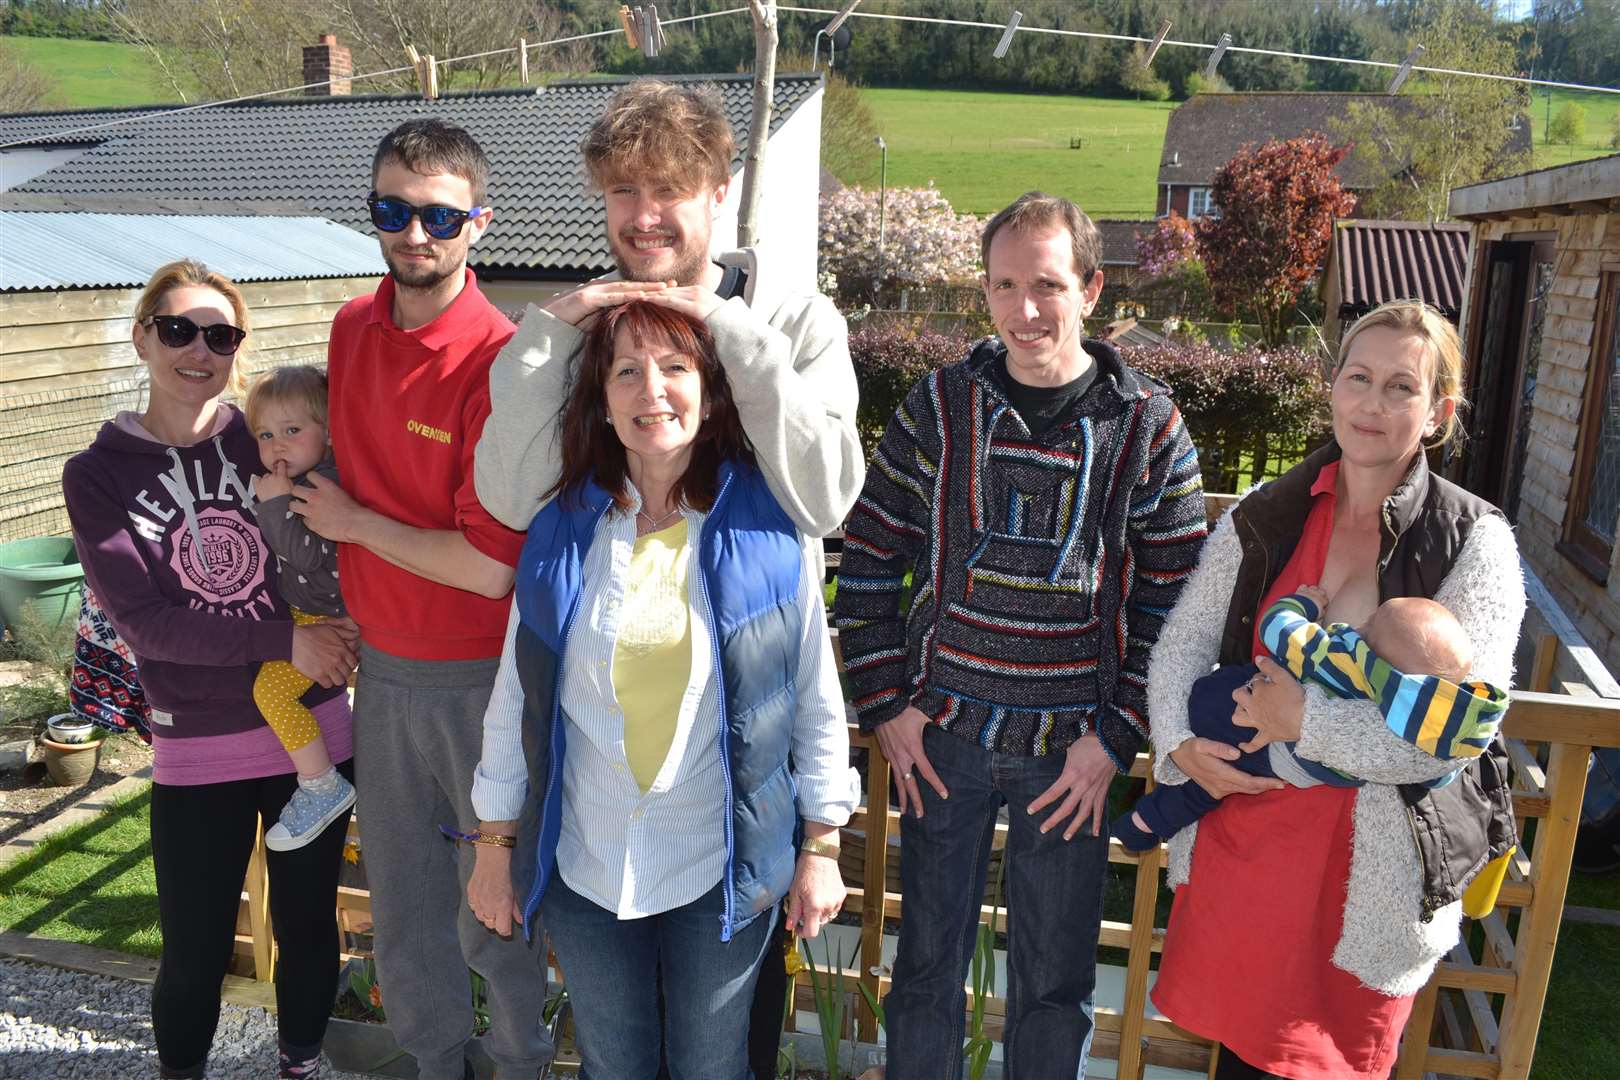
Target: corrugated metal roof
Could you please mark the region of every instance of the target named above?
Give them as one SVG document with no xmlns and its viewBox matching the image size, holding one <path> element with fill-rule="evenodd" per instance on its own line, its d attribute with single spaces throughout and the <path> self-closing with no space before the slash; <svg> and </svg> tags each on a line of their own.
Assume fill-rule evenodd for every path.
<svg viewBox="0 0 1620 1080">
<path fill-rule="evenodd" d="M 1352 220 L 1336 222 L 1332 259 L 1336 260 L 1341 307 L 1368 310 L 1384 302 L 1397 299 L 1422 299 L 1456 319 L 1461 310 L 1470 238 L 1469 226 L 1447 223 Z"/>
<path fill-rule="evenodd" d="M 237 282 L 287 280 L 384 274 L 386 268 L 374 238 L 320 217 L 233 217 L 0 211 L 0 289 L 9 290 L 142 286 L 159 266 L 180 257 L 194 257 Z"/>
</svg>

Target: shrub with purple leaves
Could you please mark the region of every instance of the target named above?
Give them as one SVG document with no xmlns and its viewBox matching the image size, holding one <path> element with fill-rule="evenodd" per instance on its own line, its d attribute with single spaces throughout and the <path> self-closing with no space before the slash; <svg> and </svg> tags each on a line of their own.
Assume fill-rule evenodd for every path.
<svg viewBox="0 0 1620 1080">
<path fill-rule="evenodd" d="M 967 358 L 975 339 L 966 329 L 944 331 L 922 328 L 900 321 L 867 319 L 849 333 L 849 347 L 860 391 L 857 423 L 867 455 L 874 450 L 888 424 L 912 386 L 935 369 Z"/>
<path fill-rule="evenodd" d="M 894 301 L 900 289 L 970 283 L 977 272 L 982 221 L 970 214 L 957 214 L 943 195 L 931 185 L 923 188 L 888 188 L 886 205 L 880 192 L 851 187 L 820 197 L 819 273 L 835 276 L 838 299 L 847 303 L 876 299 L 880 306 Z M 879 282 L 880 203 L 883 208 L 881 277 Z"/>
<path fill-rule="evenodd" d="M 1320 440 L 1328 429 L 1329 391 L 1317 356 L 1297 347 L 1224 351 L 1205 344 L 1128 347 L 1121 352 L 1127 364 L 1170 385 L 1200 454 L 1206 491 L 1231 492 L 1266 476 L 1274 456 L 1299 452 Z"/>
</svg>

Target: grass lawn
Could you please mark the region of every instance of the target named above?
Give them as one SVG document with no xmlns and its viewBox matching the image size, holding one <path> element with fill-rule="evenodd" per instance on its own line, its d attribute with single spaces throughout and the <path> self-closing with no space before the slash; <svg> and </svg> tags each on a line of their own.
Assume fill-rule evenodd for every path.
<svg viewBox="0 0 1620 1080">
<path fill-rule="evenodd" d="M 161 945 L 154 874 L 150 846 L 150 794 L 146 791 L 120 803 L 92 821 L 49 838 L 35 850 L 0 869 L 0 928 L 150 957 L 158 957 Z"/>
<path fill-rule="evenodd" d="M 1584 111 L 1587 120 L 1584 141 L 1570 145 L 1548 145 L 1543 141 L 1546 124 L 1549 116 L 1547 92 L 1538 89 L 1532 98 L 1529 110 L 1532 122 L 1534 167 L 1541 168 L 1618 153 L 1620 149 L 1609 147 L 1614 118 L 1620 111 L 1620 95 L 1589 93 L 1561 90 L 1551 90 L 1551 114 L 1555 115 L 1566 102 L 1573 102 Z"/>
<path fill-rule="evenodd" d="M 921 186 L 932 180 L 958 211 L 986 214 L 1002 208 L 1031 187 L 1070 197 L 1095 217 L 1152 217 L 1159 160 L 1168 117 L 1176 104 L 1055 95 L 881 88 L 861 90 L 877 119 L 878 130 L 888 144 L 888 182 L 896 186 Z M 1082 139 L 1082 148 L 1070 149 L 1070 138 Z M 873 147 L 874 182 L 878 151 Z"/>
<path fill-rule="evenodd" d="M 138 46 L 114 42 L 17 36 L 5 35 L 0 41 L 12 48 L 26 61 L 36 67 L 55 83 L 52 98 L 46 104 L 47 108 L 76 108 L 136 105 L 177 101 L 178 97 Z"/>
</svg>

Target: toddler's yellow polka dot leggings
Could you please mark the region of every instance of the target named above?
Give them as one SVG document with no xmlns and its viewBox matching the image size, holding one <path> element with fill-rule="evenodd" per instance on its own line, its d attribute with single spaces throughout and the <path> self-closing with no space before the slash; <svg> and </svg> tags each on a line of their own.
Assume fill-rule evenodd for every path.
<svg viewBox="0 0 1620 1080">
<path fill-rule="evenodd" d="M 303 674 L 288 661 L 266 661 L 261 665 L 253 686 L 254 702 L 288 753 L 299 750 L 320 736 L 320 730 L 313 713 L 298 700 L 314 685 L 314 681 Z M 324 617 L 290 608 L 296 626 L 310 625 L 324 621 Z"/>
</svg>

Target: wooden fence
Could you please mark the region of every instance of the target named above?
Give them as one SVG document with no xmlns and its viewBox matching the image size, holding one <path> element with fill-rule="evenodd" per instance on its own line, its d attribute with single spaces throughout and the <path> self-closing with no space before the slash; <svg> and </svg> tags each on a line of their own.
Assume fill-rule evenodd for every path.
<svg viewBox="0 0 1620 1080">
<path fill-rule="evenodd" d="M 104 289 L 0 293 L 0 463 L 0 540 L 66 534 L 68 527 L 61 497 L 61 470 L 67 458 L 89 445 L 100 425 L 121 409 L 138 408 L 145 374 L 132 345 L 130 316 L 140 290 Z M 376 277 L 244 283 L 240 286 L 251 314 L 251 333 L 243 356 L 249 372 L 295 363 L 324 364 L 332 317 L 348 299 L 374 290 Z"/>
<path fill-rule="evenodd" d="M 1526 571 L 1532 607 L 1521 636 L 1520 680 L 1528 689 L 1515 691 L 1503 726 L 1511 759 L 1512 793 L 1522 839 L 1492 914 L 1466 923 L 1461 941 L 1417 997 L 1394 1074 L 1395 1080 L 1417 1080 L 1428 1075 L 1525 1080 L 1530 1073 L 1561 920 L 1591 748 L 1620 746 L 1620 688 L 1532 573 Z M 1169 1022 L 1147 1000 L 1153 955 L 1162 951 L 1165 932 L 1155 921 L 1165 854 L 1161 847 L 1138 858 L 1111 841 L 1108 861 L 1126 867 L 1133 883 L 1130 920 L 1104 920 L 1098 944 L 1128 951 L 1122 1009 L 1098 1006 L 1092 1056 L 1118 1060 L 1117 1077 L 1137 1079 L 1148 1064 L 1204 1071 L 1209 1065 L 1209 1042 Z M 844 861 L 849 894 L 844 910 L 861 914 L 860 966 L 844 972 L 847 982 L 859 981 L 880 996 L 890 988 L 881 955 L 884 920 L 903 918 L 903 895 L 890 887 L 900 815 L 890 805 L 890 775 L 878 744 L 850 726 L 851 749 L 867 751 L 866 798 L 846 828 L 845 843 L 858 857 Z M 238 970 L 269 979 L 274 961 L 262 844 L 250 865 L 238 922 Z M 338 922 L 345 931 L 370 925 L 370 900 L 365 890 L 344 888 L 338 896 Z M 854 1002 L 850 1036 L 873 1042 L 877 1022 L 864 1003 Z M 987 1003 L 987 1033 L 999 1038 L 1004 1002 L 994 997 Z M 1212 521 L 1236 497 L 1209 494 L 1206 505 Z M 808 972 L 799 973 L 799 1007 L 812 1009 Z M 1136 758 L 1130 774 L 1152 784 L 1148 755 Z M 1000 910 L 995 928 L 1006 930 L 1006 912 Z M 1006 826 L 997 825 L 997 848 L 1005 840 Z M 980 917 L 987 922 L 996 909 L 985 904 Z"/>
</svg>

